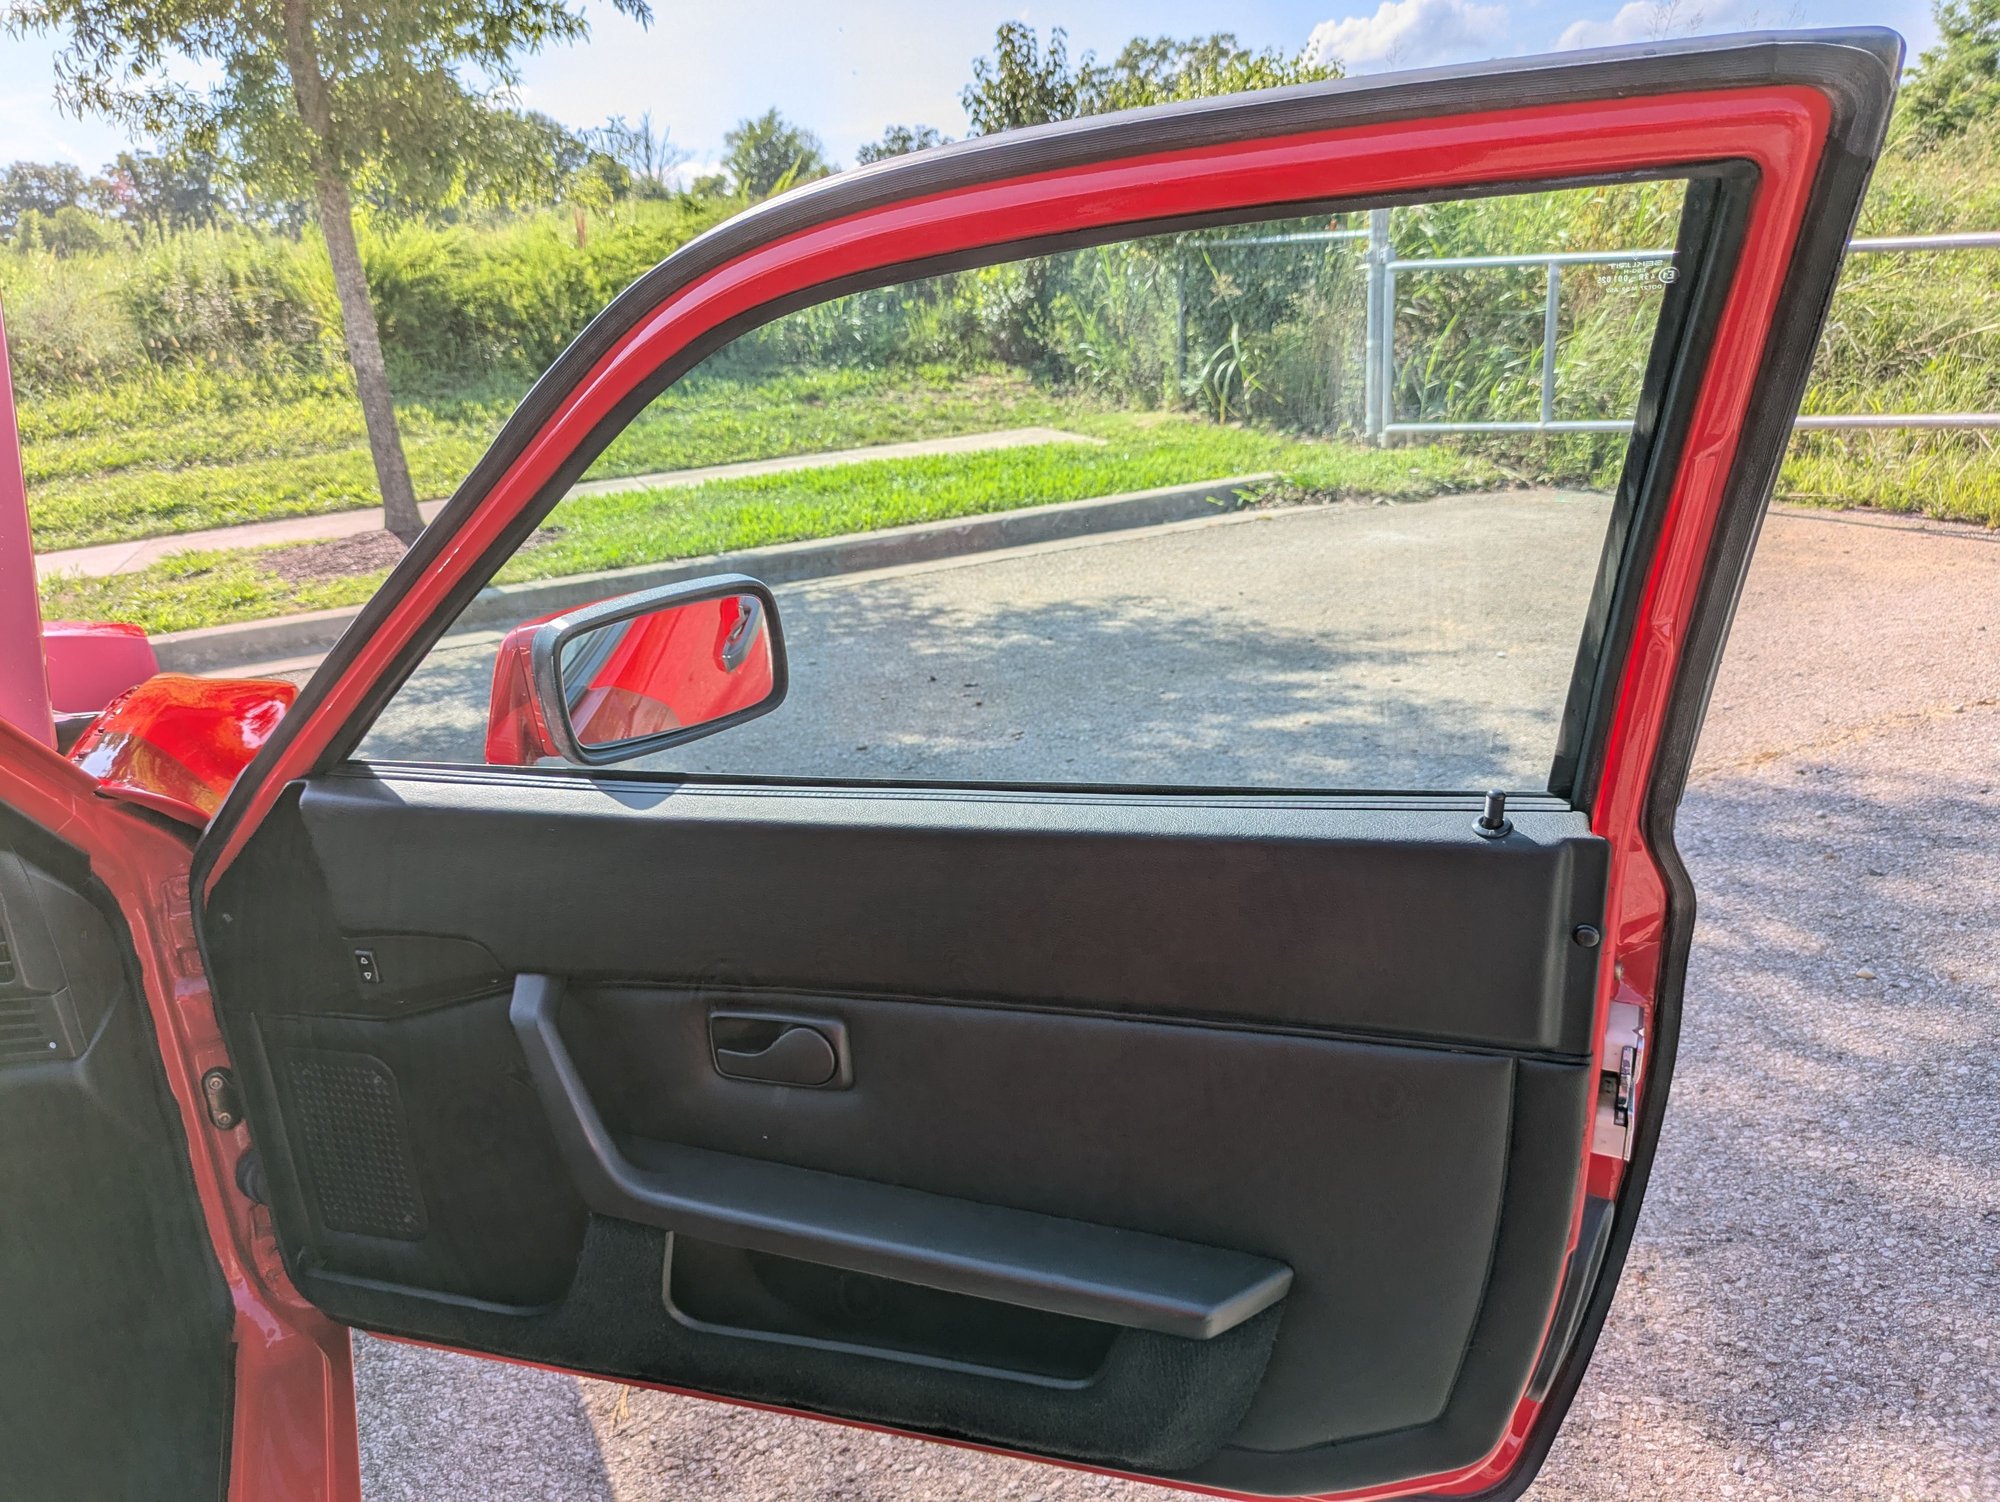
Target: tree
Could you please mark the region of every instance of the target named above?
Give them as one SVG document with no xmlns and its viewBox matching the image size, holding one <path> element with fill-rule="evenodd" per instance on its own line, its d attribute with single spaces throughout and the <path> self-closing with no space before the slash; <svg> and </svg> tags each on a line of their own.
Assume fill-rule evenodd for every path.
<svg viewBox="0 0 2000 1502">
<path fill-rule="evenodd" d="M 2000 111 L 2000 0 L 1933 0 L 1933 15 L 1939 34 L 1939 44 L 1925 51 L 1910 71 L 1898 102 L 1898 125 L 1920 143 L 1929 144 L 1961 134 L 1976 123 Z"/>
<path fill-rule="evenodd" d="M 57 98 L 70 111 L 100 113 L 179 148 L 226 146 L 260 192 L 309 198 L 327 247 L 343 329 L 389 529 L 408 543 L 422 527 L 400 438 L 375 312 L 356 238 L 354 202 L 358 186 L 378 201 L 416 205 L 446 198 L 462 184 L 462 147 L 480 136 L 501 91 L 517 84 L 519 55 L 587 36 L 587 22 L 568 0 L 126 0 L 15 0 L 7 24 L 17 33 L 54 31 L 64 36 L 56 71 Z M 214 68 L 216 82 L 194 87 L 178 80 L 185 62 Z M 612 0 L 617 10 L 650 22 L 649 0 Z"/>
<path fill-rule="evenodd" d="M 975 135 L 1074 118 L 1081 112 L 1082 81 L 1069 65 L 1066 33 L 1060 26 L 1052 29 L 1046 53 L 1042 50 L 1035 29 L 1021 22 L 1005 22 L 998 28 L 993 55 L 973 60 L 973 81 L 961 92 L 961 102 Z"/>
<path fill-rule="evenodd" d="M 189 148 L 167 153 L 122 150 L 87 187 L 86 195 L 100 213 L 142 230 L 164 233 L 216 224 L 225 211 L 221 163 L 213 151 Z"/>
<path fill-rule="evenodd" d="M 604 126 L 585 133 L 586 142 L 619 165 L 629 175 L 632 192 L 641 198 L 665 198 L 671 196 L 673 172 L 688 159 L 688 154 L 672 143 L 667 128 L 654 129 L 650 113 L 642 113 L 635 125 L 621 115 L 610 117 Z"/>
<path fill-rule="evenodd" d="M 509 211 L 531 208 L 548 208 L 571 200 L 573 188 L 582 177 L 601 182 L 606 167 L 613 168 L 613 191 L 601 194 L 594 185 L 583 195 L 593 200 L 618 196 L 625 175 L 579 133 L 538 111 L 491 110 L 478 140 L 466 142 L 461 201 L 467 208 Z"/>
<path fill-rule="evenodd" d="M 819 136 L 786 120 L 775 107 L 753 119 L 745 119 L 724 135 L 723 165 L 736 192 L 751 199 L 762 199 L 794 184 L 830 175 L 836 169 L 826 156 Z"/>
<path fill-rule="evenodd" d="M 1339 78 L 1343 72 L 1337 63 L 1313 61 L 1303 52 L 1290 56 L 1271 50 L 1253 50 L 1242 45 L 1233 33 L 1218 33 L 1182 40 L 1167 37 L 1132 39 L 1109 67 L 1085 69 L 1081 113 L 1094 113 Z"/>
<path fill-rule="evenodd" d="M 17 161 L 0 173 L 0 235 L 12 238 L 18 234 L 23 217 L 30 213 L 45 218 L 64 208 L 77 206 L 84 197 L 87 185 L 82 171 L 73 165 Z"/>
<path fill-rule="evenodd" d="M 946 143 L 948 139 L 935 128 L 927 125 L 910 126 L 892 125 L 886 128 L 879 142 L 861 145 L 856 154 L 858 165 L 864 165 L 911 153 Z"/>
<path fill-rule="evenodd" d="M 1138 37 L 1127 43 L 1112 63 L 1101 66 L 1089 52 L 1072 68 L 1063 29 L 1053 28 L 1045 51 L 1031 27 L 1013 21 L 999 27 L 993 54 L 973 62 L 973 80 L 960 97 L 974 131 L 979 134 L 1153 104 L 1253 90 L 1339 77 L 1342 71 L 1336 63 L 1312 61 L 1304 52 L 1293 55 L 1247 48 L 1230 32 L 1188 39 Z"/>
</svg>

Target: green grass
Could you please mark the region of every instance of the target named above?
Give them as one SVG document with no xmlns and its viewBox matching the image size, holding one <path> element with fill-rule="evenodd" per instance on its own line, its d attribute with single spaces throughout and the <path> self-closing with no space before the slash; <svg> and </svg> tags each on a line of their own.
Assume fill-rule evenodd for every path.
<svg viewBox="0 0 2000 1502">
<path fill-rule="evenodd" d="M 501 582 L 556 576 L 1087 498 L 1176 484 L 1270 471 L 1317 495 L 1378 494 L 1411 498 L 1498 479 L 1491 466 L 1433 449 L 1391 452 L 1287 438 L 1264 431 L 1218 426 L 1188 417 L 1071 413 L 1064 418 L 1068 429 L 1105 440 L 1101 445 L 1066 444 L 879 461 L 671 488 L 578 497 L 565 502 L 548 519 L 561 535 L 516 557 L 501 571 Z"/>
<path fill-rule="evenodd" d="M 1272 498 L 1290 500 L 1368 495 L 1407 499 L 1504 482 L 1492 464 L 1439 449 L 1375 450 L 1346 444 L 1303 441 L 1176 416 L 1070 413 L 1062 414 L 1067 427 L 1106 441 L 1100 445 L 1058 444 L 971 454 L 876 461 L 704 484 L 599 494 L 565 501 L 549 519 L 558 535 L 517 555 L 500 574 L 501 581 L 547 578 L 1231 476 L 1274 471 L 1282 478 Z M 179 630 L 358 603 L 378 586 L 383 573 L 298 587 L 287 583 L 264 563 L 268 548 L 180 554 L 138 572 L 101 578 L 58 577 L 42 586 L 43 611 L 51 618 L 128 619 L 155 631 Z"/>
<path fill-rule="evenodd" d="M 268 548 L 180 552 L 138 571 L 97 578 L 66 575 L 41 583 L 40 594 L 44 618 L 132 622 L 156 633 L 274 617 L 361 603 L 377 588 L 388 571 L 303 585 L 290 583 L 262 563 Z"/>
<path fill-rule="evenodd" d="M 96 421 L 77 395 L 23 407 L 24 450 L 35 544 L 46 551 L 376 505 L 374 473 L 350 387 L 326 377 L 263 381 L 218 376 L 154 381 L 106 392 Z M 1052 422 L 1062 409 L 1019 375 L 922 369 L 890 372 L 835 371 L 759 382 L 700 380 L 655 401 L 592 467 L 593 476 L 619 476 Z M 398 404 L 408 459 L 420 498 L 447 496 L 480 457 L 521 393 L 517 382 L 495 381 L 486 386 Z"/>
</svg>

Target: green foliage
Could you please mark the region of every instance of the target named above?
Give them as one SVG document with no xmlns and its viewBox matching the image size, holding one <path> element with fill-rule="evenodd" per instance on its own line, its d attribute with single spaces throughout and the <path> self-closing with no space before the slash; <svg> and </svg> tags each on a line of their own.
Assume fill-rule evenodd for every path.
<svg viewBox="0 0 2000 1502">
<path fill-rule="evenodd" d="M 146 355 L 120 302 L 122 277 L 116 264 L 98 258 L 62 260 L 40 253 L 25 253 L 0 262 L 0 298 L 4 298 L 6 334 L 17 395 L 30 400 L 35 392 L 88 391 L 105 382 L 137 374 L 147 366 Z"/>
<path fill-rule="evenodd" d="M 2000 112 L 2000 0 L 1933 0 L 1933 19 L 1939 33 L 1939 43 L 1924 52 L 1910 70 L 1898 101 L 1897 130 L 1925 146 L 1959 135 Z"/>
<path fill-rule="evenodd" d="M 1009 21 L 998 28 L 993 53 L 973 62 L 974 79 L 960 97 L 976 134 L 1148 105 L 1338 77 L 1339 67 L 1245 47 L 1229 32 L 1182 40 L 1169 37 L 1135 38 L 1106 66 L 1088 52 L 1072 67 L 1064 30 L 1053 28 L 1045 49 L 1031 26 Z M 1148 325 L 1160 324 L 1159 291 L 1169 277 L 1185 273 L 1163 269 L 1179 252 L 1142 254 L 1144 266 L 1113 250 L 1127 272 L 1139 274 L 1143 291 L 1137 300 L 1107 282 L 1086 262 L 1063 268 L 1037 264 L 1016 270 L 1005 286 L 1013 301 L 1001 327 L 990 317 L 975 320 L 993 330 L 981 353 L 1029 365 L 1044 376 L 1101 385 L 1117 366 L 1127 395 L 1146 402 L 1195 394 L 1213 410 L 1227 414 L 1247 411 L 1259 388 L 1240 324 L 1221 314 L 1214 328 L 1197 328 L 1196 378 L 1187 392 L 1163 392 L 1163 385 L 1183 386 L 1188 380 L 1188 354 L 1179 350 L 1169 379 L 1155 358 L 1121 356 L 1106 335 L 1112 324 L 1138 317 L 1141 302 L 1151 302 Z M 1072 271 L 1119 305 L 1093 306 L 1061 280 Z"/>
<path fill-rule="evenodd" d="M 585 36 L 587 23 L 565 0 L 410 0 L 389 7 L 366 0 L 325 0 L 245 7 L 230 0 L 150 0 L 108 7 L 89 0 L 24 0 L 10 9 L 6 24 L 17 34 L 51 31 L 63 39 L 57 65 L 57 97 L 71 109 L 108 116 L 184 150 L 226 149 L 241 180 L 263 198 L 306 198 L 323 167 L 380 202 L 415 208 L 450 203 L 460 192 L 469 149 L 492 135 L 499 92 L 518 84 L 520 55 Z M 190 62 L 212 69 L 207 85 L 184 84 L 175 67 Z M 613 0 L 619 10 L 648 20 L 646 0 Z"/>
<path fill-rule="evenodd" d="M 125 312 L 148 359 L 158 365 L 195 362 L 253 370 L 319 364 L 328 330 L 322 300 L 316 295 L 314 267 L 305 247 L 295 242 L 237 231 L 207 230 L 162 239 L 135 258 L 119 290 Z"/>
<path fill-rule="evenodd" d="M 725 134 L 723 163 L 735 193 L 750 200 L 760 200 L 799 183 L 823 177 L 837 169 L 826 157 L 819 136 L 786 120 L 775 107 L 756 117 L 743 120 Z"/>
<path fill-rule="evenodd" d="M 631 186 L 630 172 L 589 138 L 540 113 L 497 108 L 482 112 L 475 122 L 479 133 L 463 152 L 460 177 L 452 204 L 430 204 L 434 217 L 460 217 L 464 212 L 531 210 L 579 200 L 595 208 L 627 195 Z M 391 196 L 376 196 L 371 206 L 393 218 L 403 206 Z"/>
<path fill-rule="evenodd" d="M 64 208 L 80 206 L 86 191 L 86 181 L 80 169 L 68 163 L 50 164 L 27 161 L 17 161 L 0 172 L 0 238 L 18 238 L 23 217 L 30 214 L 45 218 Z"/>
<path fill-rule="evenodd" d="M 30 399 L 86 381 L 102 381 L 182 364 L 269 374 L 337 369 L 342 363 L 341 325 L 325 250 L 315 235 L 299 239 L 234 226 L 159 237 L 112 255 L 59 259 L 47 250 L 0 258 L 0 280 L 16 382 Z M 673 250 L 729 213 L 733 204 L 679 198 L 629 203 L 589 217 L 590 234 L 579 248 L 570 215 L 525 215 L 497 224 L 392 224 L 362 236 L 361 247 L 391 366 L 400 379 L 425 390 L 505 371 L 525 385 L 623 288 Z"/>
<path fill-rule="evenodd" d="M 961 93 L 961 104 L 976 135 L 1073 118 L 1081 113 L 1081 81 L 1069 64 L 1066 32 L 1059 26 L 1052 29 L 1045 52 L 1033 27 L 1018 22 L 1007 22 L 998 27 L 993 54 L 973 60 L 973 80 Z"/>
<path fill-rule="evenodd" d="M 1180 40 L 1169 37 L 1136 38 L 1127 44 L 1108 68 L 1086 70 L 1085 114 L 1339 78 L 1342 72 L 1338 64 L 1314 60 L 1302 52 L 1295 55 L 1245 48 L 1232 33 Z"/>
<path fill-rule="evenodd" d="M 687 159 L 687 153 L 671 142 L 667 128 L 655 129 L 650 113 L 643 113 L 635 124 L 621 115 L 611 117 L 604 126 L 586 134 L 587 144 L 622 169 L 632 192 L 641 198 L 663 198 L 671 196 L 670 180 L 675 168 Z"/>
<path fill-rule="evenodd" d="M 40 250 L 60 258 L 84 255 L 102 255 L 124 248 L 129 242 L 129 233 L 115 221 L 92 213 L 76 205 L 65 205 L 46 215 L 32 208 L 20 214 L 12 246 L 17 254 L 31 255 Z"/>
<path fill-rule="evenodd" d="M 892 125 L 885 129 L 879 141 L 862 145 L 857 151 L 857 165 L 865 165 L 937 146 L 950 140 L 935 128 L 927 125 L 908 126 Z"/>
<path fill-rule="evenodd" d="M 1231 32 L 1181 40 L 1170 37 L 1134 38 L 1109 65 L 1099 65 L 1090 52 L 1072 67 L 1064 29 L 1053 27 L 1045 49 L 1031 26 L 1010 21 L 998 27 L 993 53 L 973 61 L 973 81 L 962 91 L 961 101 L 975 133 L 981 134 L 1117 110 L 1340 77 L 1339 66 L 1296 55 L 1245 48 Z"/>
</svg>

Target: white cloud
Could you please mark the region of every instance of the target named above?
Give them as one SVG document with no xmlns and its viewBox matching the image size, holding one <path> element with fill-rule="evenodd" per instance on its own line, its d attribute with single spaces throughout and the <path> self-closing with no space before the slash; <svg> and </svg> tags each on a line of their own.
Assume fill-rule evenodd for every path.
<svg viewBox="0 0 2000 1502">
<path fill-rule="evenodd" d="M 23 92 L 0 93 L 0 138 L 6 142 L 0 161 L 24 159 L 67 162 L 92 171 L 129 142 L 124 131 L 91 118 L 77 120 L 59 113 L 48 93 Z"/>
<path fill-rule="evenodd" d="M 705 158 L 679 163 L 668 171 L 668 180 L 676 189 L 686 189 L 702 178 L 726 175 L 727 165 L 719 159 Z"/>
<path fill-rule="evenodd" d="M 1409 67 L 1495 56 L 1518 51 L 1506 4 L 1464 0 L 1383 0 L 1373 16 L 1330 19 L 1314 27 L 1306 48 L 1317 59 L 1337 61 L 1353 73 L 1382 68 Z"/>
<path fill-rule="evenodd" d="M 1629 0 L 1607 20 L 1582 19 L 1571 23 L 1559 36 L 1556 47 L 1563 50 L 1609 46 L 1698 34 L 1757 28 L 1761 26 L 1801 24 L 1797 5 L 1788 10 L 1782 6 L 1759 8 L 1734 0 L 1699 0 L 1699 4 L 1678 0 Z"/>
</svg>

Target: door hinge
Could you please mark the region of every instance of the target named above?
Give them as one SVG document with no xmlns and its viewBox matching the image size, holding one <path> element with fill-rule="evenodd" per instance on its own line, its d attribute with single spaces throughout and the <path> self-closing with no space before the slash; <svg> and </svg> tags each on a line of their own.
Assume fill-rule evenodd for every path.
<svg viewBox="0 0 2000 1502">
<path fill-rule="evenodd" d="M 1643 1061 L 1645 1045 L 1644 1014 L 1640 1006 L 1614 1001 L 1599 1051 L 1599 1087 L 1592 1145 L 1593 1151 L 1629 1161 L 1632 1155 L 1633 1121 L 1637 1078 Z"/>
</svg>

